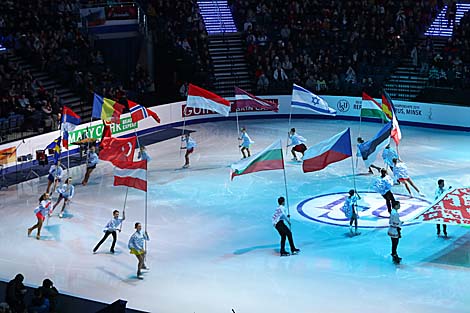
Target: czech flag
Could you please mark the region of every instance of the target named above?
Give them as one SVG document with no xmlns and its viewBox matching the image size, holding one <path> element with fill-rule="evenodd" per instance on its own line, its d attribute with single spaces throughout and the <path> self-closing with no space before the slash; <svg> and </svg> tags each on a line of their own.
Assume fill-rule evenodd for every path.
<svg viewBox="0 0 470 313">
<path fill-rule="evenodd" d="M 187 99 L 186 104 L 187 107 L 206 109 L 216 112 L 224 116 L 229 116 L 231 106 L 229 101 L 216 94 L 204 89 L 194 85 L 190 84 L 189 86 Z"/>
<path fill-rule="evenodd" d="M 307 149 L 303 158 L 303 173 L 322 170 L 330 164 L 343 160 L 352 156 L 352 151 L 350 133 L 349 128 L 342 132 Z"/>
<path fill-rule="evenodd" d="M 102 120 L 118 124 L 120 123 L 120 116 L 124 110 L 125 106 L 111 99 L 105 98 L 100 96 L 95 93 L 94 95 L 92 115 L 93 118 L 102 119 Z"/>
</svg>

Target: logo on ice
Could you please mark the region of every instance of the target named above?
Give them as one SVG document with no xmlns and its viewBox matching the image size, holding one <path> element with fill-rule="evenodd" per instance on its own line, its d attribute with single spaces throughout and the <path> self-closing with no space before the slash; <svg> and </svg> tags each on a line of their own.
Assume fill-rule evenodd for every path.
<svg viewBox="0 0 470 313">
<path fill-rule="evenodd" d="M 347 193 L 333 193 L 318 196 L 307 199 L 297 205 L 297 211 L 304 217 L 312 221 L 333 225 L 344 226 L 349 226 L 349 221 L 341 210 L 348 195 Z M 361 198 L 358 202 L 358 213 L 359 217 L 358 224 L 360 228 L 383 228 L 388 227 L 389 215 L 384 198 L 380 195 L 376 193 L 359 191 Z M 399 212 L 401 220 L 404 221 L 404 225 L 409 225 L 417 223 L 417 221 L 409 221 L 412 216 L 416 216 L 416 212 L 422 211 L 429 206 L 430 202 L 424 199 L 416 198 L 408 198 L 410 197 L 395 194 L 395 199 L 401 202 L 401 208 Z"/>
</svg>

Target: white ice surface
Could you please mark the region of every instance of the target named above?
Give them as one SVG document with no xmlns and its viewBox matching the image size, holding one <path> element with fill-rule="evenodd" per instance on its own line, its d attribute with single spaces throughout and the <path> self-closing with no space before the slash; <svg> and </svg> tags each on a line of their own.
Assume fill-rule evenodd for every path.
<svg viewBox="0 0 470 313">
<path fill-rule="evenodd" d="M 50 277 L 61 292 L 107 302 L 120 298 L 128 300 L 128 307 L 159 313 L 212 313 L 231 312 L 232 307 L 238 313 L 271 312 L 389 312 L 393 313 L 470 312 L 470 299 L 466 290 L 470 280 L 469 236 L 467 227 L 448 226 L 449 239 L 437 238 L 434 225 L 422 224 L 404 227 L 398 251 L 404 260 L 401 266 L 392 265 L 390 254 L 390 241 L 385 229 L 361 229 L 362 235 L 351 238 L 346 235 L 348 228 L 310 221 L 297 213 L 296 206 L 303 200 L 316 195 L 347 191 L 353 186 L 350 159 L 332 165 L 317 173 L 302 174 L 301 165 L 287 160 L 286 171 L 295 243 L 302 250 L 300 255 L 283 258 L 278 257 L 279 236 L 270 223 L 278 195 L 286 195 L 282 170 L 261 172 L 229 179 L 229 165 L 240 158 L 235 121 L 228 121 L 188 126 L 199 145 L 191 157 L 191 169 L 184 170 L 179 138 L 148 146 L 148 151 L 154 160 L 149 164 L 148 231 L 151 238 L 148 247 L 148 265 L 152 268 L 142 281 L 135 279 L 136 259 L 127 249 L 127 242 L 136 221 L 144 222 L 144 192 L 130 189 L 125 221 L 114 255 L 108 254 L 111 238 L 102 245 L 98 254 L 92 254 L 92 249 L 102 236 L 102 230 L 114 209 L 122 209 L 126 188 L 112 186 L 112 165 L 106 162 L 100 162 L 86 187 L 79 185 L 84 171 L 84 167 L 71 169 L 76 187 L 76 193 L 67 218 L 52 217 L 43 231 L 43 241 L 26 236 L 26 229 L 35 223 L 34 208 L 40 195 L 46 188 L 47 178 L 43 177 L 0 191 L 0 278 L 6 281 L 21 271 L 27 284 L 37 285 L 46 277 Z M 401 158 L 407 162 L 413 180 L 431 200 L 439 177 L 454 187 L 470 185 L 470 138 L 468 133 L 409 127 L 402 127 L 403 139 L 400 149 Z M 335 134 L 349 126 L 354 140 L 360 130 L 357 122 L 299 119 L 290 124 L 312 145 Z M 241 120 L 254 142 L 252 153 L 261 150 L 280 137 L 285 145 L 288 128 L 288 120 Z M 362 123 L 361 136 L 368 140 L 381 128 L 380 124 Z M 360 174 L 356 179 L 357 189 L 369 191 L 374 177 Z M 394 186 L 394 193 L 406 193 L 403 186 Z M 359 164 L 360 171 L 365 172 L 364 166 Z"/>
</svg>

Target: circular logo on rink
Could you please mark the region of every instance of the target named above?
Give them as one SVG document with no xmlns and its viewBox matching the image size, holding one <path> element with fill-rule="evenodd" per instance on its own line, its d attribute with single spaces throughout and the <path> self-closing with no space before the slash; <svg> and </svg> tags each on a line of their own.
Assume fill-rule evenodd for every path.
<svg viewBox="0 0 470 313">
<path fill-rule="evenodd" d="M 341 210 L 348 195 L 347 193 L 333 193 L 313 197 L 305 200 L 298 204 L 297 211 L 304 217 L 310 220 L 331 225 L 349 226 L 349 220 Z M 384 198 L 380 194 L 373 192 L 359 192 L 361 198 L 358 202 L 357 209 L 359 217 L 358 222 L 358 226 L 364 228 L 383 228 L 389 226 L 389 215 Z M 407 196 L 394 194 L 395 199 L 400 201 L 400 206 L 399 215 L 405 226 L 406 225 L 414 224 L 418 222 L 410 220 L 429 206 L 430 202 L 424 199 L 418 198 L 411 198 Z"/>
</svg>

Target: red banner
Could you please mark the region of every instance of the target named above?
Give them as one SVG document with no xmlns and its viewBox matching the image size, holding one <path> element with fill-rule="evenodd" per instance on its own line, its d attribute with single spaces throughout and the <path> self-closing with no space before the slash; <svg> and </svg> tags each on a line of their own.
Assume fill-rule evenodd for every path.
<svg viewBox="0 0 470 313">
<path fill-rule="evenodd" d="M 137 7 L 133 6 L 109 6 L 111 7 L 106 7 L 106 20 L 122 20 L 137 19 Z"/>
<path fill-rule="evenodd" d="M 442 197 L 432 206 L 415 219 L 425 222 L 440 224 L 470 225 L 470 188 L 457 188 L 448 192 Z"/>
<path fill-rule="evenodd" d="M 217 114 L 217 113 L 207 109 L 202 109 L 198 108 L 188 107 L 186 105 L 182 105 L 182 117 L 200 116 L 204 115 L 208 115 Z M 246 107 L 244 108 L 240 108 L 239 107 L 238 112 L 245 112 L 268 111 L 270 110 L 257 108 L 250 107 Z M 231 109 L 230 112 L 232 113 L 236 112 L 237 108 L 236 109 L 235 101 L 231 100 L 233 101 L 230 101 L 231 105 Z M 268 101 L 278 104 L 278 99 L 265 99 Z"/>
</svg>

